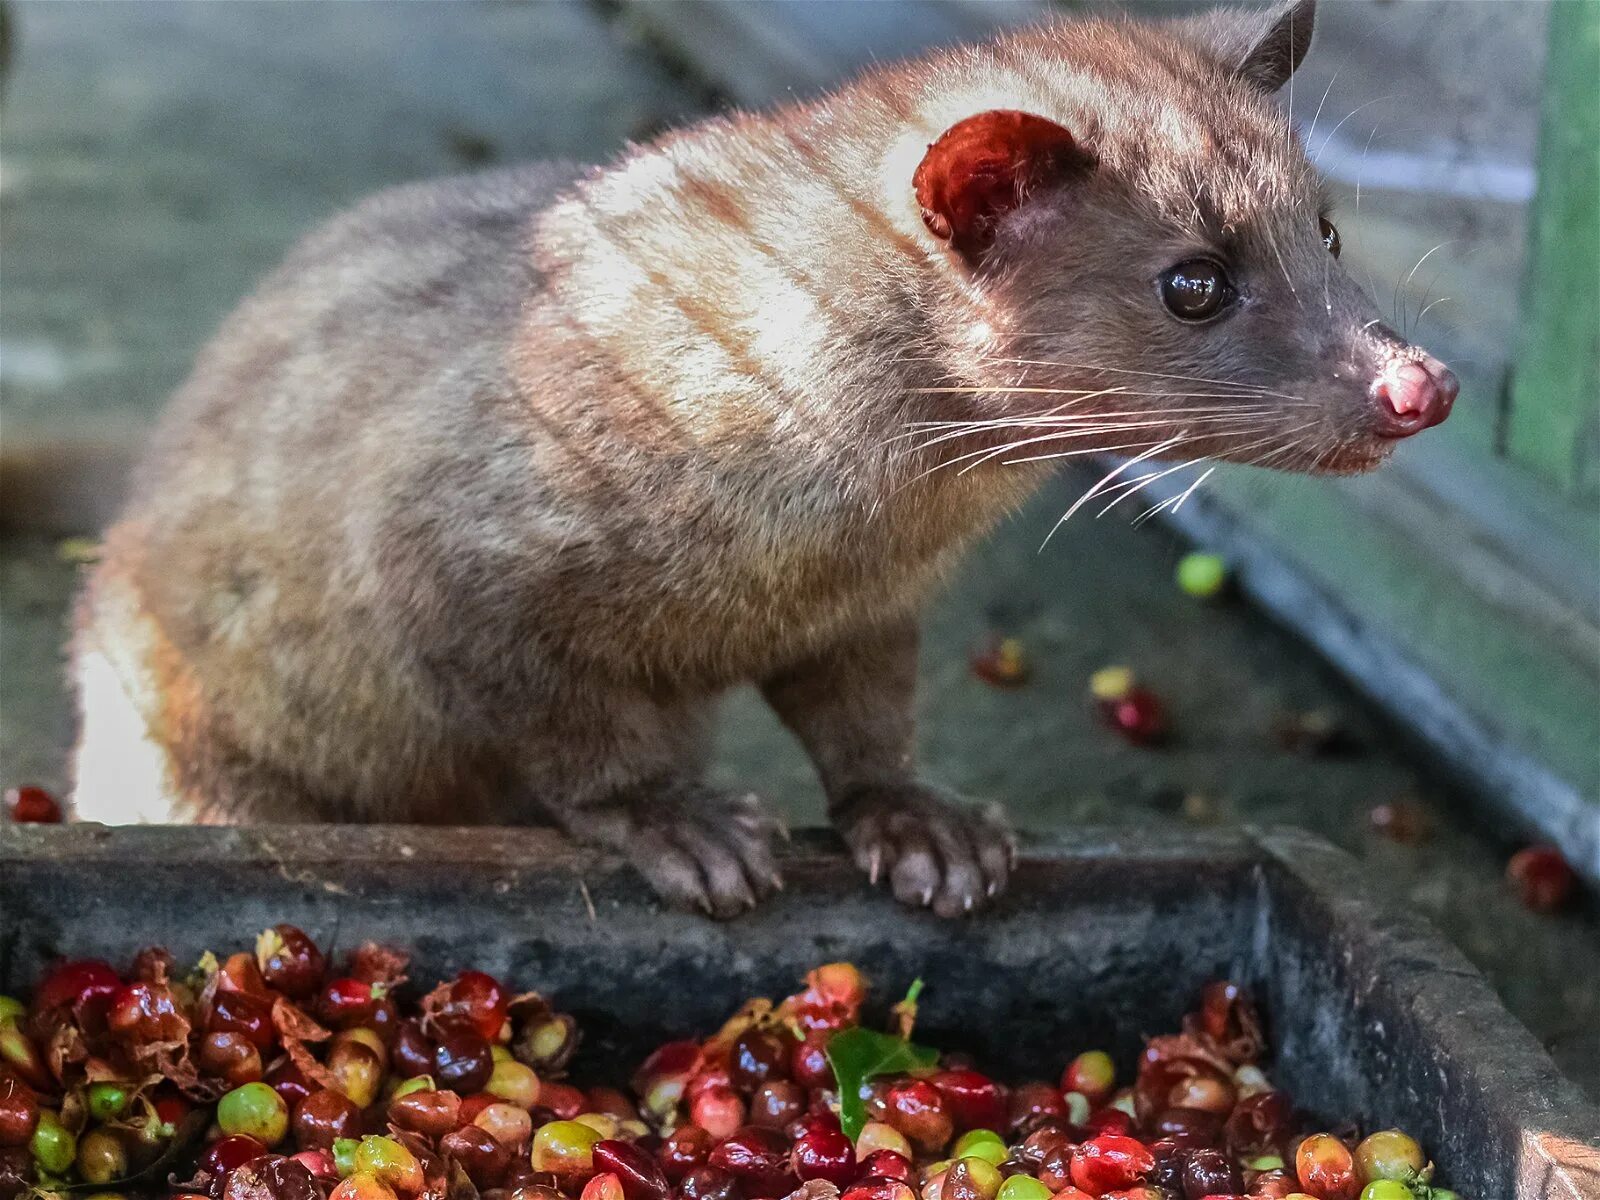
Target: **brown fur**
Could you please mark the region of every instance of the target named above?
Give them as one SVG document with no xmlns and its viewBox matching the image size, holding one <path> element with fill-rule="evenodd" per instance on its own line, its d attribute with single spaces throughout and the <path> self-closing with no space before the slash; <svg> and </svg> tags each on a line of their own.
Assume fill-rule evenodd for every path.
<svg viewBox="0 0 1600 1200">
<path fill-rule="evenodd" d="M 900 898 L 957 914 L 1004 885 L 1010 840 L 998 818 L 970 815 L 916 782 L 911 714 L 918 605 L 964 545 L 1029 493 L 1042 465 L 927 472 L 944 455 L 999 445 L 1015 432 L 980 429 L 934 450 L 908 449 L 915 421 L 1039 416 L 1062 398 L 1010 388 L 1110 388 L 1134 370 L 1235 381 L 1245 402 L 1275 391 L 1285 466 L 1352 469 L 1383 454 L 1361 422 L 1369 363 L 1408 349 L 1357 328 L 1370 309 L 1320 247 L 1316 179 L 1250 58 L 1282 13 L 1183 26 L 1074 21 L 875 72 L 821 101 L 675 132 L 596 171 L 540 166 L 389 191 L 309 237 L 223 327 L 175 399 L 79 611 L 80 815 L 103 819 L 520 821 L 549 816 L 577 836 L 622 847 L 667 897 L 732 913 L 774 885 L 766 820 L 749 800 L 715 796 L 699 780 L 718 693 L 753 680 L 815 758 L 834 815 L 865 868 L 887 872 Z M 925 227 L 910 183 L 923 149 L 953 123 L 994 107 L 1039 114 L 1068 128 L 1096 163 L 1081 179 L 1044 183 L 1008 216 L 983 263 L 966 262 Z M 1181 328 L 1157 303 L 1151 281 L 1166 265 L 1207 247 L 1247 262 L 1251 292 L 1231 326 Z M 1139 384 L 1087 411 L 1162 411 L 1175 402 Z M 1227 454 L 1244 444 L 1219 434 L 1193 448 Z"/>
</svg>

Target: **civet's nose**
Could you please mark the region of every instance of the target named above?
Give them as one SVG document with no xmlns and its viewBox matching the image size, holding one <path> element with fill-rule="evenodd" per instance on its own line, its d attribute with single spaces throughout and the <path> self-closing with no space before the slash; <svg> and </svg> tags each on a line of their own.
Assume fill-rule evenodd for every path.
<svg viewBox="0 0 1600 1200">
<path fill-rule="evenodd" d="M 1376 432 L 1381 436 L 1397 438 L 1406 437 L 1438 424 L 1448 416 L 1459 391 L 1459 380 L 1444 364 L 1425 354 L 1421 360 L 1393 359 L 1386 364 L 1372 386 L 1371 393 L 1376 404 Z"/>
</svg>

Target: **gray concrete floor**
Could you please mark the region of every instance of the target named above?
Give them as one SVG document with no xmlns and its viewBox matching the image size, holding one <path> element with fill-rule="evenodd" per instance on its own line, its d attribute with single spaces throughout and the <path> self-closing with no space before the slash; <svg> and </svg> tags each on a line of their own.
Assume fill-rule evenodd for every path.
<svg viewBox="0 0 1600 1200">
<path fill-rule="evenodd" d="M 381 185 L 499 160 L 606 156 L 624 140 L 696 111 L 706 98 L 579 0 L 542 3 L 327 5 L 143 3 L 20 4 L 17 47 L 0 126 L 0 237 L 6 248 L 0 311 L 0 382 L 7 441 L 44 444 L 87 437 L 132 447 L 210 329 L 299 232 Z M 1210 821 L 1288 821 L 1318 830 L 1364 859 L 1371 885 L 1424 911 L 1487 973 L 1509 1005 L 1592 1095 L 1600 1096 L 1600 943 L 1592 912 L 1540 918 L 1519 909 L 1499 879 L 1505 850 L 1306 650 L 1239 605 L 1195 603 L 1170 582 L 1179 547 L 1152 525 L 1135 531 L 1122 519 L 1076 519 L 1039 554 L 1041 537 L 1084 481 L 1066 476 L 978 550 L 930 616 L 923 665 L 923 746 L 932 777 L 977 798 L 1003 800 L 1024 828 L 1061 829 L 1087 822 L 1185 822 L 1184 796 L 1205 796 Z M 71 722 L 60 676 L 64 616 L 77 571 L 50 536 L 14 536 L 0 542 L 0 779 L 60 785 Z M 744 694 L 731 699 L 717 773 L 762 791 L 794 821 L 820 820 L 821 803 L 805 761 L 768 714 Z M 1162 750 L 1133 749 L 1094 724 L 1084 697 L 1088 674 L 1107 663 L 1128 663 L 1167 700 L 1177 734 Z M 1036 666 L 1028 687 L 1000 693 L 970 677 L 967 647 L 993 629 L 1022 637 Z M 1358 747 L 1344 757 L 1306 758 L 1284 751 L 1273 730 L 1286 714 L 1329 711 Z M 1405 799 L 1426 811 L 1434 833 L 1418 847 L 1401 846 L 1371 832 L 1366 815 L 1375 804 Z"/>
</svg>

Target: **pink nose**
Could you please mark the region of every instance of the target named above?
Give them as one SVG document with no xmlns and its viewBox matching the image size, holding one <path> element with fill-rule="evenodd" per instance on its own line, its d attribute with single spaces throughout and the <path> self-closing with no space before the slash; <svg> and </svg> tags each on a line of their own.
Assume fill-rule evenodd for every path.
<svg viewBox="0 0 1600 1200">
<path fill-rule="evenodd" d="M 1376 404 L 1376 432 L 1381 436 L 1397 438 L 1406 437 L 1438 424 L 1448 416 L 1459 391 L 1459 381 L 1452 371 L 1430 355 L 1418 361 L 1392 360 L 1385 366 L 1372 386 L 1372 394 Z"/>
</svg>

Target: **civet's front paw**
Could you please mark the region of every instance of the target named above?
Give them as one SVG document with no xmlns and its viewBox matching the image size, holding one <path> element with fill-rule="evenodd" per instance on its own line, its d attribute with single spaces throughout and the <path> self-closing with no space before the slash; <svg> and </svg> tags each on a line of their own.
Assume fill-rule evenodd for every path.
<svg viewBox="0 0 1600 1200">
<path fill-rule="evenodd" d="M 620 848 L 658 894 L 669 903 L 725 920 L 752 908 L 782 885 L 771 851 L 771 837 L 782 830 L 781 823 L 764 812 L 755 796 L 725 794 L 697 784 L 680 784 L 638 795 L 584 814 L 604 843 Z"/>
<path fill-rule="evenodd" d="M 897 899 L 911 906 L 931 907 L 940 916 L 953 917 L 974 911 L 1004 890 L 1015 856 L 1015 838 L 998 807 L 979 810 L 964 806 L 927 787 L 915 784 L 864 786 L 844 795 L 832 810 L 832 819 L 849 846 L 855 860 L 874 883 L 886 876 Z"/>
</svg>

